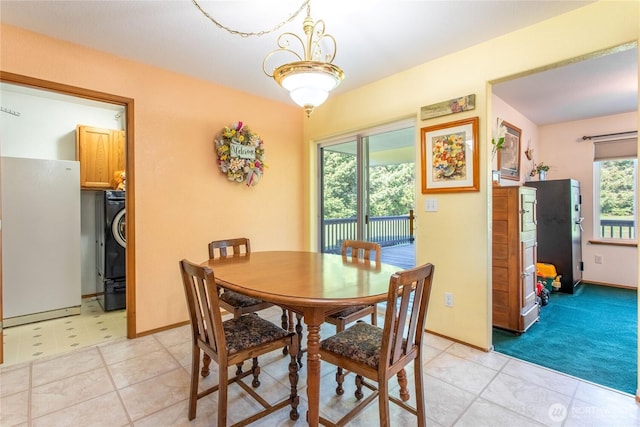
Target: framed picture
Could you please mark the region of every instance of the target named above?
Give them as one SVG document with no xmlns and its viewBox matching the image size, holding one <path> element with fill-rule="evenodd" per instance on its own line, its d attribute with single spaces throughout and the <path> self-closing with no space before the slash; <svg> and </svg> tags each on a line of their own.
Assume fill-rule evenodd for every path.
<svg viewBox="0 0 640 427">
<path fill-rule="evenodd" d="M 478 117 L 421 128 L 421 157 L 422 193 L 466 192 L 479 191 L 479 180 L 478 125 L 479 121 Z"/>
<path fill-rule="evenodd" d="M 521 129 L 520 129 L 505 121 L 501 122 L 506 129 L 505 138 L 503 149 L 498 151 L 498 166 L 502 179 L 516 180 L 520 181 L 520 163 Z"/>
</svg>

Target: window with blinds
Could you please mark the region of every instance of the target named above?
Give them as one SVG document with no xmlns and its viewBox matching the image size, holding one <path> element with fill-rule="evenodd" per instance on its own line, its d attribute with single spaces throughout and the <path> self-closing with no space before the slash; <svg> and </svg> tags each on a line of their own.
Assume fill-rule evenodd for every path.
<svg viewBox="0 0 640 427">
<path fill-rule="evenodd" d="M 637 138 L 629 138 L 625 139 L 620 139 L 605 141 L 594 141 L 594 161 L 635 158 L 637 158 Z"/>
<path fill-rule="evenodd" d="M 598 202 L 594 204 L 594 235 L 602 239 L 627 240 L 637 240 L 637 190 L 636 186 L 637 176 L 637 138 L 620 139 L 594 142 L 594 193 L 594 201 Z"/>
</svg>

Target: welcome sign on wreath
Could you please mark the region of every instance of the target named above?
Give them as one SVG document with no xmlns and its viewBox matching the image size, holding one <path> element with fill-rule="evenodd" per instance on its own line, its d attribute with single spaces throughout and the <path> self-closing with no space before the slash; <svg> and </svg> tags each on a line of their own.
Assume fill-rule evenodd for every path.
<svg viewBox="0 0 640 427">
<path fill-rule="evenodd" d="M 238 124 L 223 128 L 220 134 L 215 138 L 215 142 L 218 164 L 220 171 L 226 175 L 229 181 L 240 183 L 245 183 L 248 187 L 256 185 L 264 172 L 264 143 L 258 134 L 253 132 L 240 121 Z"/>
</svg>

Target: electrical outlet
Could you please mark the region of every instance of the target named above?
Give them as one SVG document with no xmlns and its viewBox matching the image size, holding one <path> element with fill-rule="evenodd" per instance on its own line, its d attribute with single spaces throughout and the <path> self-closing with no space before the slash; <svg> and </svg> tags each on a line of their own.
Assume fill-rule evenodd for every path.
<svg viewBox="0 0 640 427">
<path fill-rule="evenodd" d="M 595 255 L 595 263 L 597 264 L 601 264 L 603 263 L 603 259 L 602 255 Z"/>
<path fill-rule="evenodd" d="M 449 292 L 446 292 L 445 295 L 445 305 L 449 307 L 453 307 L 454 303 L 453 294 Z"/>
</svg>

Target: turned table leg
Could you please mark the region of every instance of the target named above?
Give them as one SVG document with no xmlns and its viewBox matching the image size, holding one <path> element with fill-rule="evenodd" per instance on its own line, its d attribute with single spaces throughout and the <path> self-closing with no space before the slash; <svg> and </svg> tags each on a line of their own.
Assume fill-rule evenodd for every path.
<svg viewBox="0 0 640 427">
<path fill-rule="evenodd" d="M 315 427 L 319 425 L 320 380 L 320 357 L 319 353 L 320 341 L 320 327 L 324 319 L 324 310 L 309 308 L 305 308 L 304 313 L 304 319 L 307 326 L 307 386 L 308 406 L 307 421 L 310 426 Z"/>
</svg>

